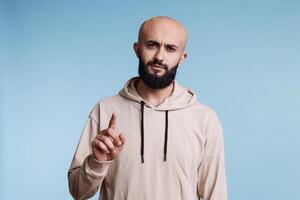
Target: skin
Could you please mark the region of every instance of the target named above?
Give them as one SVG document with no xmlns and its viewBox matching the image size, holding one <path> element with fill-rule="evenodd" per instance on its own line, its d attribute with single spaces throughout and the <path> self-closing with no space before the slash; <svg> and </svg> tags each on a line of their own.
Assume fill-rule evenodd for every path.
<svg viewBox="0 0 300 200">
<path fill-rule="evenodd" d="M 185 28 L 177 21 L 171 18 L 162 16 L 163 17 L 155 17 L 147 20 L 140 26 L 138 41 L 133 44 L 133 48 L 138 58 L 140 58 L 146 63 L 155 59 L 161 63 L 167 65 L 170 70 L 173 67 L 177 64 L 181 64 L 186 59 L 187 55 L 185 48 L 188 36 Z M 103 130 L 96 136 L 92 142 L 93 155 L 96 160 L 103 162 L 111 160 L 117 157 L 124 147 L 125 139 L 123 133 L 117 134 L 115 130 L 117 122 L 116 121 L 117 117 L 116 113 L 113 113 L 109 123 L 108 128 Z M 137 83 L 136 88 L 138 93 L 141 97 L 155 106 L 158 106 L 166 98 L 171 95 L 173 88 L 173 84 L 171 84 L 165 88 L 161 89 L 154 89 L 150 88 L 140 79 Z M 149 72 L 157 76 L 161 76 L 167 70 L 158 66 L 149 65 L 148 68 Z"/>
</svg>

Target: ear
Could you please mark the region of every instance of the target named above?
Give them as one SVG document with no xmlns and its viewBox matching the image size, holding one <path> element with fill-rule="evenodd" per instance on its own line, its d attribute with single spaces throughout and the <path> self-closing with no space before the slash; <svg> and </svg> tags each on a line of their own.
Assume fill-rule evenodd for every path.
<svg viewBox="0 0 300 200">
<path fill-rule="evenodd" d="M 134 42 L 133 47 L 133 49 L 137 57 L 139 58 L 140 55 L 138 42 Z"/>
<path fill-rule="evenodd" d="M 187 53 L 184 51 L 180 58 L 179 64 L 183 63 L 183 62 L 187 57 Z"/>
</svg>

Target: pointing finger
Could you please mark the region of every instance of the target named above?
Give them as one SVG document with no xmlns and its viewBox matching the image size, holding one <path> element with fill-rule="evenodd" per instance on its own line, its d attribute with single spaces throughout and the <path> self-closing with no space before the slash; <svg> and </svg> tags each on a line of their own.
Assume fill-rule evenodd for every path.
<svg viewBox="0 0 300 200">
<path fill-rule="evenodd" d="M 109 124 L 108 128 L 110 128 L 115 129 L 116 127 L 116 117 L 117 117 L 115 113 L 116 112 L 113 112 L 111 118 L 109 122 Z"/>
</svg>

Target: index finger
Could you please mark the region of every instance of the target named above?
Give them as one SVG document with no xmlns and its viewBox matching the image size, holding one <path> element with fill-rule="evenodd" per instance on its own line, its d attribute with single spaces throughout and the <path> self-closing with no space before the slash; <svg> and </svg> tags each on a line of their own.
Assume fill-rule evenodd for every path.
<svg viewBox="0 0 300 200">
<path fill-rule="evenodd" d="M 116 116 L 115 112 L 113 112 L 111 118 L 109 122 L 108 128 L 110 128 L 115 129 L 116 127 L 116 120 L 117 116 Z"/>
</svg>

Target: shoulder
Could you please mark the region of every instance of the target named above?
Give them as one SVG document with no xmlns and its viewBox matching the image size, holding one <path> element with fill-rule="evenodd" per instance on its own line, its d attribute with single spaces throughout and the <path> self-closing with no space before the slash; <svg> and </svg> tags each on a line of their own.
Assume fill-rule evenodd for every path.
<svg viewBox="0 0 300 200">
<path fill-rule="evenodd" d="M 199 113 L 203 115 L 213 117 L 218 118 L 218 116 L 215 110 L 211 107 L 199 101 L 196 101 L 194 105 L 192 106 L 193 110 L 195 110 L 196 113 Z"/>
</svg>

